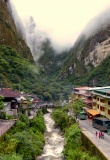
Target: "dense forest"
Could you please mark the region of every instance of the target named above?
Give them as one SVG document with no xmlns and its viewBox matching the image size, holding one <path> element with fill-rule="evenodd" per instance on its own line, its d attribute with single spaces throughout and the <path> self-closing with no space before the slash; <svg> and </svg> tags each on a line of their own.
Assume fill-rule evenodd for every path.
<svg viewBox="0 0 110 160">
<path fill-rule="evenodd" d="M 53 51 L 48 52 L 48 50 L 50 50 L 49 46 L 45 43 L 46 51 L 46 57 L 43 58 L 38 61 L 41 66 L 34 64 L 36 63 L 31 63 L 25 58 L 24 57 L 9 46 L 5 46 L 5 45 L 0 46 L 0 80 L 1 87 L 10 87 L 18 91 L 23 91 L 27 93 L 33 94 L 37 94 L 38 97 L 46 101 L 57 101 L 61 99 L 63 100 L 66 99 L 67 101 L 69 94 L 70 96 L 73 87 L 76 86 L 82 86 L 86 85 L 91 86 L 103 86 L 110 85 L 110 68 L 110 57 L 108 56 L 100 65 L 95 68 L 89 73 L 83 74 L 80 78 L 74 70 L 71 72 L 68 68 L 68 71 L 65 77 L 61 77 L 62 67 L 62 65 L 56 67 L 57 59 L 60 61 L 62 59 L 62 55 L 54 56 L 56 55 L 51 56 L 52 52 Z M 52 64 L 48 63 L 49 58 L 51 62 L 51 58 L 53 58 L 53 62 Z M 63 56 L 63 60 L 64 58 L 66 56 Z"/>
<path fill-rule="evenodd" d="M 68 94 L 69 95 L 72 88 L 70 86 L 56 80 L 55 76 L 50 76 L 46 74 L 42 67 L 38 67 L 36 64 L 32 63 L 29 62 L 28 59 L 24 58 L 21 54 L 18 53 L 13 49 L 9 46 L 0 46 L 0 64 L 1 62 L 0 69 L 0 77 L 1 87 L 10 87 L 14 89 L 14 90 L 21 91 L 31 94 L 37 94 L 38 97 L 45 101 L 55 101 L 59 100 L 60 96 L 62 96 L 64 100 L 65 97 L 68 98 Z"/>
<path fill-rule="evenodd" d="M 43 114 L 41 110 L 39 110 L 37 115 L 33 120 L 29 120 L 28 116 L 19 113 L 19 119 L 9 132 L 0 137 L 0 150 L 1 148 L 0 156 L 0 160 L 30 160 L 35 159 L 35 157 L 39 155 L 42 152 L 44 144 L 45 144 L 44 136 L 44 132 L 46 127 L 44 121 Z"/>
</svg>

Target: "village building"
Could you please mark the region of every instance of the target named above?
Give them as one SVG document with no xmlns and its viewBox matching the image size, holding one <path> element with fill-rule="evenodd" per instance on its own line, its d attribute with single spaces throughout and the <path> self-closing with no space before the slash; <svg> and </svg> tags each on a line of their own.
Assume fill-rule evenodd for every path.
<svg viewBox="0 0 110 160">
<path fill-rule="evenodd" d="M 109 97 L 110 86 L 102 87 L 91 87 L 85 86 L 83 87 L 78 87 L 73 89 L 73 94 L 74 100 L 80 98 L 84 101 L 85 105 L 85 107 L 83 107 L 83 111 L 85 111 L 86 112 L 89 119 L 93 119 L 95 117 L 104 116 L 109 119 L 110 119 L 110 105 L 109 107 L 110 101 L 110 95 Z M 100 95 L 99 93 L 100 91 Z M 106 94 L 106 98 L 105 96 Z"/>
<path fill-rule="evenodd" d="M 1 89 L 0 90 L 0 95 L 4 97 L 4 106 L 5 104 L 4 112 L 6 113 L 6 117 L 7 116 L 13 115 L 15 119 L 16 118 L 18 117 L 18 113 L 21 112 L 26 115 L 31 116 L 36 114 L 37 108 L 39 108 L 39 107 L 43 102 L 39 97 L 38 99 L 37 95 L 32 95 L 21 92 L 18 92 L 14 91 L 10 88 L 3 88 Z"/>
<path fill-rule="evenodd" d="M 99 112 L 101 116 L 103 116 L 109 119 L 110 119 L 110 87 L 106 88 L 100 88 L 96 90 L 95 90 L 92 92 L 93 96 L 93 108 Z"/>
<path fill-rule="evenodd" d="M 0 95 L 4 97 L 4 101 L 3 99 L 4 103 L 4 107 L 5 105 L 4 111 L 5 111 L 7 116 L 12 115 L 14 115 L 16 119 L 18 111 L 18 105 L 17 98 L 20 97 L 21 94 L 18 92 L 13 91 L 11 88 L 3 88 L 1 89 L 0 90 Z"/>
<path fill-rule="evenodd" d="M 79 98 L 83 100 L 85 104 L 85 110 L 92 109 L 92 96 L 90 88 L 92 87 L 90 87 L 84 86 L 86 87 L 82 87 L 74 88 L 73 93 L 73 99 L 75 100 Z"/>
</svg>

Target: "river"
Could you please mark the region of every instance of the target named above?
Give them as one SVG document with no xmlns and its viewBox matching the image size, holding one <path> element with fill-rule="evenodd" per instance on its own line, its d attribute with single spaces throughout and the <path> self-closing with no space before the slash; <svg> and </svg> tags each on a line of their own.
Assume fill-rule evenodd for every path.
<svg viewBox="0 0 110 160">
<path fill-rule="evenodd" d="M 63 154 L 62 153 L 64 146 L 64 137 L 63 137 L 61 132 L 60 129 L 56 128 L 54 128 L 54 124 L 55 124 L 54 120 L 53 120 L 51 115 L 52 111 L 51 109 L 48 109 L 49 113 L 45 114 L 44 117 L 45 122 L 46 126 L 45 137 L 45 145 L 43 151 L 43 152 L 39 157 L 38 156 L 36 160 L 64 160 Z"/>
</svg>

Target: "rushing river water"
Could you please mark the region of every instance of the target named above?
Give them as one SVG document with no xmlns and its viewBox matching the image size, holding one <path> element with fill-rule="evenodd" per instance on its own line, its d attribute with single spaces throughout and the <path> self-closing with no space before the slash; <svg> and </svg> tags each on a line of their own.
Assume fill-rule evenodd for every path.
<svg viewBox="0 0 110 160">
<path fill-rule="evenodd" d="M 41 156 L 37 157 L 37 159 L 35 160 L 64 160 L 62 152 L 63 151 L 64 143 L 64 139 L 61 134 L 61 131 L 58 129 L 54 128 L 54 121 L 51 116 L 52 110 L 49 110 L 50 113 L 45 114 L 44 117 L 45 122 L 46 126 L 45 137 L 45 145 L 43 150 L 43 154 L 42 152 Z"/>
</svg>

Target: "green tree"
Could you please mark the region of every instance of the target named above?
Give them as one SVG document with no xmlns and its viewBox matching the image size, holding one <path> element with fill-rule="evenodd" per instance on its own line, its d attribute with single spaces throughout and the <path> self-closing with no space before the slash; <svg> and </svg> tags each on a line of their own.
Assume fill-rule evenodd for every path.
<svg viewBox="0 0 110 160">
<path fill-rule="evenodd" d="M 7 154 L 5 154 L 1 156 L 0 155 L 0 160 L 23 160 L 22 156 L 18 155 L 15 153 L 9 155 Z"/>
<path fill-rule="evenodd" d="M 29 120 L 28 116 L 21 113 L 19 113 L 19 120 L 20 120 L 26 124 L 28 127 L 29 125 Z"/>
<path fill-rule="evenodd" d="M 27 130 L 28 129 L 28 125 L 25 124 L 27 123 L 20 121 L 22 120 L 18 120 L 13 128 L 10 132 L 14 133 L 18 132 L 22 132 L 23 130 Z"/>
<path fill-rule="evenodd" d="M 23 132 L 16 132 L 18 133 L 14 134 L 14 138 L 16 139 L 18 143 L 17 142 L 16 152 L 21 155 L 23 156 L 23 160 L 30 160 L 34 159 L 36 155 L 41 154 L 43 147 L 42 141 L 40 139 L 40 141 L 36 138 L 38 138 L 33 132 L 27 131 L 29 132 L 25 131 L 21 131 Z"/>
<path fill-rule="evenodd" d="M 41 132 L 42 133 L 44 133 L 46 127 L 44 121 L 43 117 L 41 116 L 37 116 L 33 118 L 30 123 L 30 126 L 35 128 Z"/>
<path fill-rule="evenodd" d="M 2 96 L 0 96 L 0 111 L 4 109 L 4 102 L 3 101 L 4 97 Z"/>
<path fill-rule="evenodd" d="M 18 142 L 15 138 L 6 136 L 9 138 L 2 144 L 4 144 L 3 147 L 4 145 L 3 150 L 5 154 L 9 154 L 13 153 L 16 149 Z"/>
<path fill-rule="evenodd" d="M 77 117 L 78 113 L 82 111 L 83 107 L 85 106 L 84 101 L 80 99 L 75 100 L 72 104 L 72 108 L 74 113 L 75 113 L 77 119 Z"/>
<path fill-rule="evenodd" d="M 58 110 L 58 109 L 54 111 L 53 114 L 52 114 L 55 121 L 55 125 L 58 126 L 64 131 L 69 124 L 69 122 L 68 115 L 64 112 L 62 110 Z"/>
<path fill-rule="evenodd" d="M 52 95 L 47 92 L 44 92 L 43 95 L 45 101 L 51 101 L 52 99 Z"/>
<path fill-rule="evenodd" d="M 0 96 L 0 115 L 1 119 L 5 119 L 6 117 L 6 113 L 3 111 L 4 107 L 4 102 L 3 101 L 4 97 L 2 96 Z"/>
</svg>

